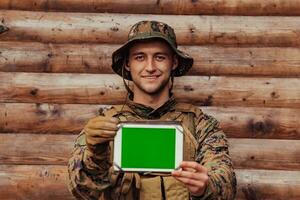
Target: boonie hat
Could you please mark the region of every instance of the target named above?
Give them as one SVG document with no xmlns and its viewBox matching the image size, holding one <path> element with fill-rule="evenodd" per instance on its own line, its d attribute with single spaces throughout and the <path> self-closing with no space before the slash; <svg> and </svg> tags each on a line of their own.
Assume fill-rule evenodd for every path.
<svg viewBox="0 0 300 200">
<path fill-rule="evenodd" d="M 181 51 L 177 49 L 176 35 L 173 29 L 168 25 L 164 23 L 156 21 L 140 21 L 132 26 L 129 32 L 127 42 L 117 50 L 113 52 L 112 57 L 112 68 L 118 75 L 122 76 L 122 71 L 123 69 L 123 77 L 128 80 L 132 80 L 131 76 L 129 71 L 125 69 L 124 65 L 126 61 L 130 45 L 137 41 L 147 40 L 155 38 L 161 39 L 168 43 L 171 48 L 178 56 L 178 66 L 173 72 L 173 76 L 181 76 L 185 74 L 192 67 L 193 63 L 193 58 Z"/>
</svg>

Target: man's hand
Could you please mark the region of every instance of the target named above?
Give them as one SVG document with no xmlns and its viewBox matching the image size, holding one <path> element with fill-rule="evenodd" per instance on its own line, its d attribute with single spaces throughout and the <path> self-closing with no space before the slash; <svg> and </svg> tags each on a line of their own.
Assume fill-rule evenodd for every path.
<svg viewBox="0 0 300 200">
<path fill-rule="evenodd" d="M 116 134 L 116 132 L 118 129 L 117 124 L 118 126 L 119 120 L 116 118 L 108 118 L 101 116 L 98 117 L 90 119 L 84 128 L 84 129 L 86 136 L 86 142 L 88 149 L 92 151 L 92 152 L 96 149 L 96 145 L 107 142 L 113 139 Z"/>
<path fill-rule="evenodd" d="M 199 164 L 199 163 L 192 161 L 184 161 L 182 162 L 181 162 L 180 166 L 182 170 L 176 170 L 172 172 L 172 176 L 179 181 L 185 184 L 190 193 L 194 196 L 202 196 L 207 186 L 208 181 L 209 179 L 206 168 Z"/>
</svg>

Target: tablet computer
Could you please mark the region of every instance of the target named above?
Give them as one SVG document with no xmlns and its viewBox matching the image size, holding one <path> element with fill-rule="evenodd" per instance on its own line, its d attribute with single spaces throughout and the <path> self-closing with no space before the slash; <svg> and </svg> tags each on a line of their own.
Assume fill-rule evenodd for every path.
<svg viewBox="0 0 300 200">
<path fill-rule="evenodd" d="M 120 123 L 117 133 L 114 140 L 114 170 L 145 172 L 170 172 L 177 168 L 183 159 L 183 129 L 179 122 L 174 122 L 168 121 L 164 122 L 160 121 L 158 122 L 149 121 L 145 122 L 130 122 Z"/>
</svg>

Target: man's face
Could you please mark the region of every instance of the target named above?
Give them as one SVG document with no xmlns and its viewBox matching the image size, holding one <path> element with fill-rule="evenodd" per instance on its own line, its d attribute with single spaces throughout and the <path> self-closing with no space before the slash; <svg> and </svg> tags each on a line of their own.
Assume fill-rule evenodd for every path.
<svg viewBox="0 0 300 200">
<path fill-rule="evenodd" d="M 134 93 L 144 94 L 151 95 L 157 95 L 163 92 L 169 92 L 169 83 L 171 71 L 177 67 L 177 59 L 172 51 L 168 45 L 164 41 L 156 41 L 139 42 L 135 44 L 130 48 L 128 62 L 126 68 L 131 74 L 132 79 L 134 84 Z"/>
</svg>

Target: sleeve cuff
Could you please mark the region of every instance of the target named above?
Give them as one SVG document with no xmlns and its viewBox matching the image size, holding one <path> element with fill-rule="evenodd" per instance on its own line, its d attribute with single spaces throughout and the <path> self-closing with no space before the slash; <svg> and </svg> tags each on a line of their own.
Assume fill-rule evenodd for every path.
<svg viewBox="0 0 300 200">
<path fill-rule="evenodd" d="M 90 172 L 88 173 L 98 173 L 102 171 L 108 167 L 107 158 L 108 160 L 108 149 L 107 151 L 108 145 L 106 145 L 101 149 L 101 153 L 99 150 L 96 154 L 91 152 L 88 148 L 85 148 L 84 151 L 83 156 L 83 160 L 84 168 Z"/>
<path fill-rule="evenodd" d="M 212 183 L 209 179 L 209 181 L 204 192 L 201 196 L 195 196 L 191 195 L 191 200 L 204 200 L 211 199 L 211 198 L 213 194 L 212 188 L 211 185 Z"/>
</svg>

